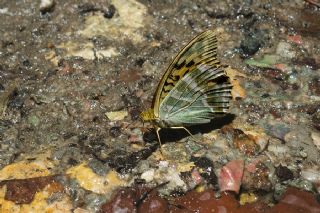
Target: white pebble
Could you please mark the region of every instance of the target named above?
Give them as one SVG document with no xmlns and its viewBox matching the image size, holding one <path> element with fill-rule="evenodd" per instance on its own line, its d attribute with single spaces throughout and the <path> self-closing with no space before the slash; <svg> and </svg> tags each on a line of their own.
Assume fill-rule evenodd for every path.
<svg viewBox="0 0 320 213">
<path fill-rule="evenodd" d="M 294 58 L 296 56 L 296 52 L 294 51 L 289 43 L 285 42 L 279 42 L 276 50 L 276 53 L 282 57 L 287 58 Z"/>
<path fill-rule="evenodd" d="M 147 181 L 145 182 L 151 182 L 154 178 L 154 173 L 155 173 L 154 169 L 149 169 L 151 170 L 148 170 L 141 174 L 141 178 L 145 180 Z"/>
<path fill-rule="evenodd" d="M 49 11 L 54 5 L 55 1 L 54 3 L 54 0 L 41 0 L 40 5 L 40 11 L 43 12 Z"/>
</svg>

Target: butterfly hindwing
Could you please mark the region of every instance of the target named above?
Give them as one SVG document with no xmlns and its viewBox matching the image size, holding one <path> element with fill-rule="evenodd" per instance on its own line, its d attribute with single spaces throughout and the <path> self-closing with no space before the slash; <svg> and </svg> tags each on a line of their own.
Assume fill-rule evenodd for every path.
<svg viewBox="0 0 320 213">
<path fill-rule="evenodd" d="M 211 65 L 203 64 L 199 64 L 191 72 L 184 76 L 168 94 L 160 105 L 159 113 L 160 119 L 169 126 L 186 126 L 194 124 L 198 124 L 207 123 L 219 114 L 225 113 L 229 107 L 229 103 L 231 98 L 231 85 L 227 76 L 222 68 L 212 67 Z"/>
<path fill-rule="evenodd" d="M 187 74 L 192 72 L 197 69 L 197 66 L 201 64 L 206 64 L 210 66 L 215 68 L 219 67 L 219 62 L 216 58 L 217 53 L 216 52 L 217 44 L 217 40 L 214 31 L 209 30 L 202 33 L 195 38 L 188 44 L 181 51 L 175 58 L 168 68 L 160 81 L 153 100 L 154 116 L 159 118 L 159 111 L 160 105 L 165 98 L 169 93 Z"/>
</svg>

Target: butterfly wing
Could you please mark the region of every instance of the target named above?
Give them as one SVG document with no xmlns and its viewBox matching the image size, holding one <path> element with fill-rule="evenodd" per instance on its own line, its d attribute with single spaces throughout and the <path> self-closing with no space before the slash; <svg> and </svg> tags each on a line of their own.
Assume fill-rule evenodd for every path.
<svg viewBox="0 0 320 213">
<path fill-rule="evenodd" d="M 225 113 L 229 107 L 229 103 L 232 98 L 231 91 L 232 87 L 229 81 L 229 77 L 225 73 L 223 69 L 219 67 L 214 67 L 207 64 L 199 64 L 190 72 L 182 78 L 164 99 L 160 105 L 159 112 L 159 118 L 168 127 L 186 126 L 196 124 L 208 123 L 219 114 Z"/>
<path fill-rule="evenodd" d="M 217 53 L 216 52 L 217 44 L 217 40 L 214 31 L 209 30 L 202 33 L 196 37 L 183 48 L 170 65 L 162 77 L 158 85 L 153 101 L 153 105 L 154 117 L 158 118 L 159 116 L 160 105 L 164 99 L 168 94 L 176 85 L 181 79 L 189 73 L 195 70 L 199 64 L 206 64 L 210 66 L 215 68 L 219 67 L 219 62 L 216 58 Z"/>
</svg>

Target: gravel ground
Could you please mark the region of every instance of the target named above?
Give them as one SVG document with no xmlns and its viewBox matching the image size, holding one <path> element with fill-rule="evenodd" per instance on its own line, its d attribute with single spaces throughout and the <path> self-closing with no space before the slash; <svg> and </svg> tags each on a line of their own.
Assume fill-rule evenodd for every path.
<svg viewBox="0 0 320 213">
<path fill-rule="evenodd" d="M 242 212 L 320 212 L 320 21 L 319 0 L 272 1 L 228 0 L 224 1 L 208 0 L 199 1 L 95 0 L 68 1 L 48 0 L 35 1 L 29 0 L 21 1 L 1 0 L 0 5 L 0 203 L 0 212 L 205 212 L 211 211 Z M 142 111 L 150 107 L 157 84 L 171 60 L 188 41 L 207 29 L 215 30 L 218 38 L 218 58 L 225 67 L 233 86 L 230 113 L 207 124 L 190 128 L 194 138 L 179 130 L 161 130 L 162 146 L 160 150 L 155 132 L 149 124 L 144 125 L 139 116 Z"/>
</svg>

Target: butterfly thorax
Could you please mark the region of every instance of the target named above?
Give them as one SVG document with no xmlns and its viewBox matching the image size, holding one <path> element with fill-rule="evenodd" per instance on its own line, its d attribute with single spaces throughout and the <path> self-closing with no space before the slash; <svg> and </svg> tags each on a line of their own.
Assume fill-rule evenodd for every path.
<svg viewBox="0 0 320 213">
<path fill-rule="evenodd" d="M 146 110 L 141 113 L 140 115 L 143 121 L 151 121 L 156 119 L 155 114 L 154 116 L 154 112 L 152 108 L 150 108 Z"/>
<path fill-rule="evenodd" d="M 155 116 L 154 112 L 155 111 L 151 108 L 147 110 L 142 112 L 140 115 L 143 121 L 145 122 L 149 122 L 156 126 L 160 127 L 161 128 L 166 128 L 171 126 L 165 122 L 158 117 Z"/>
</svg>

